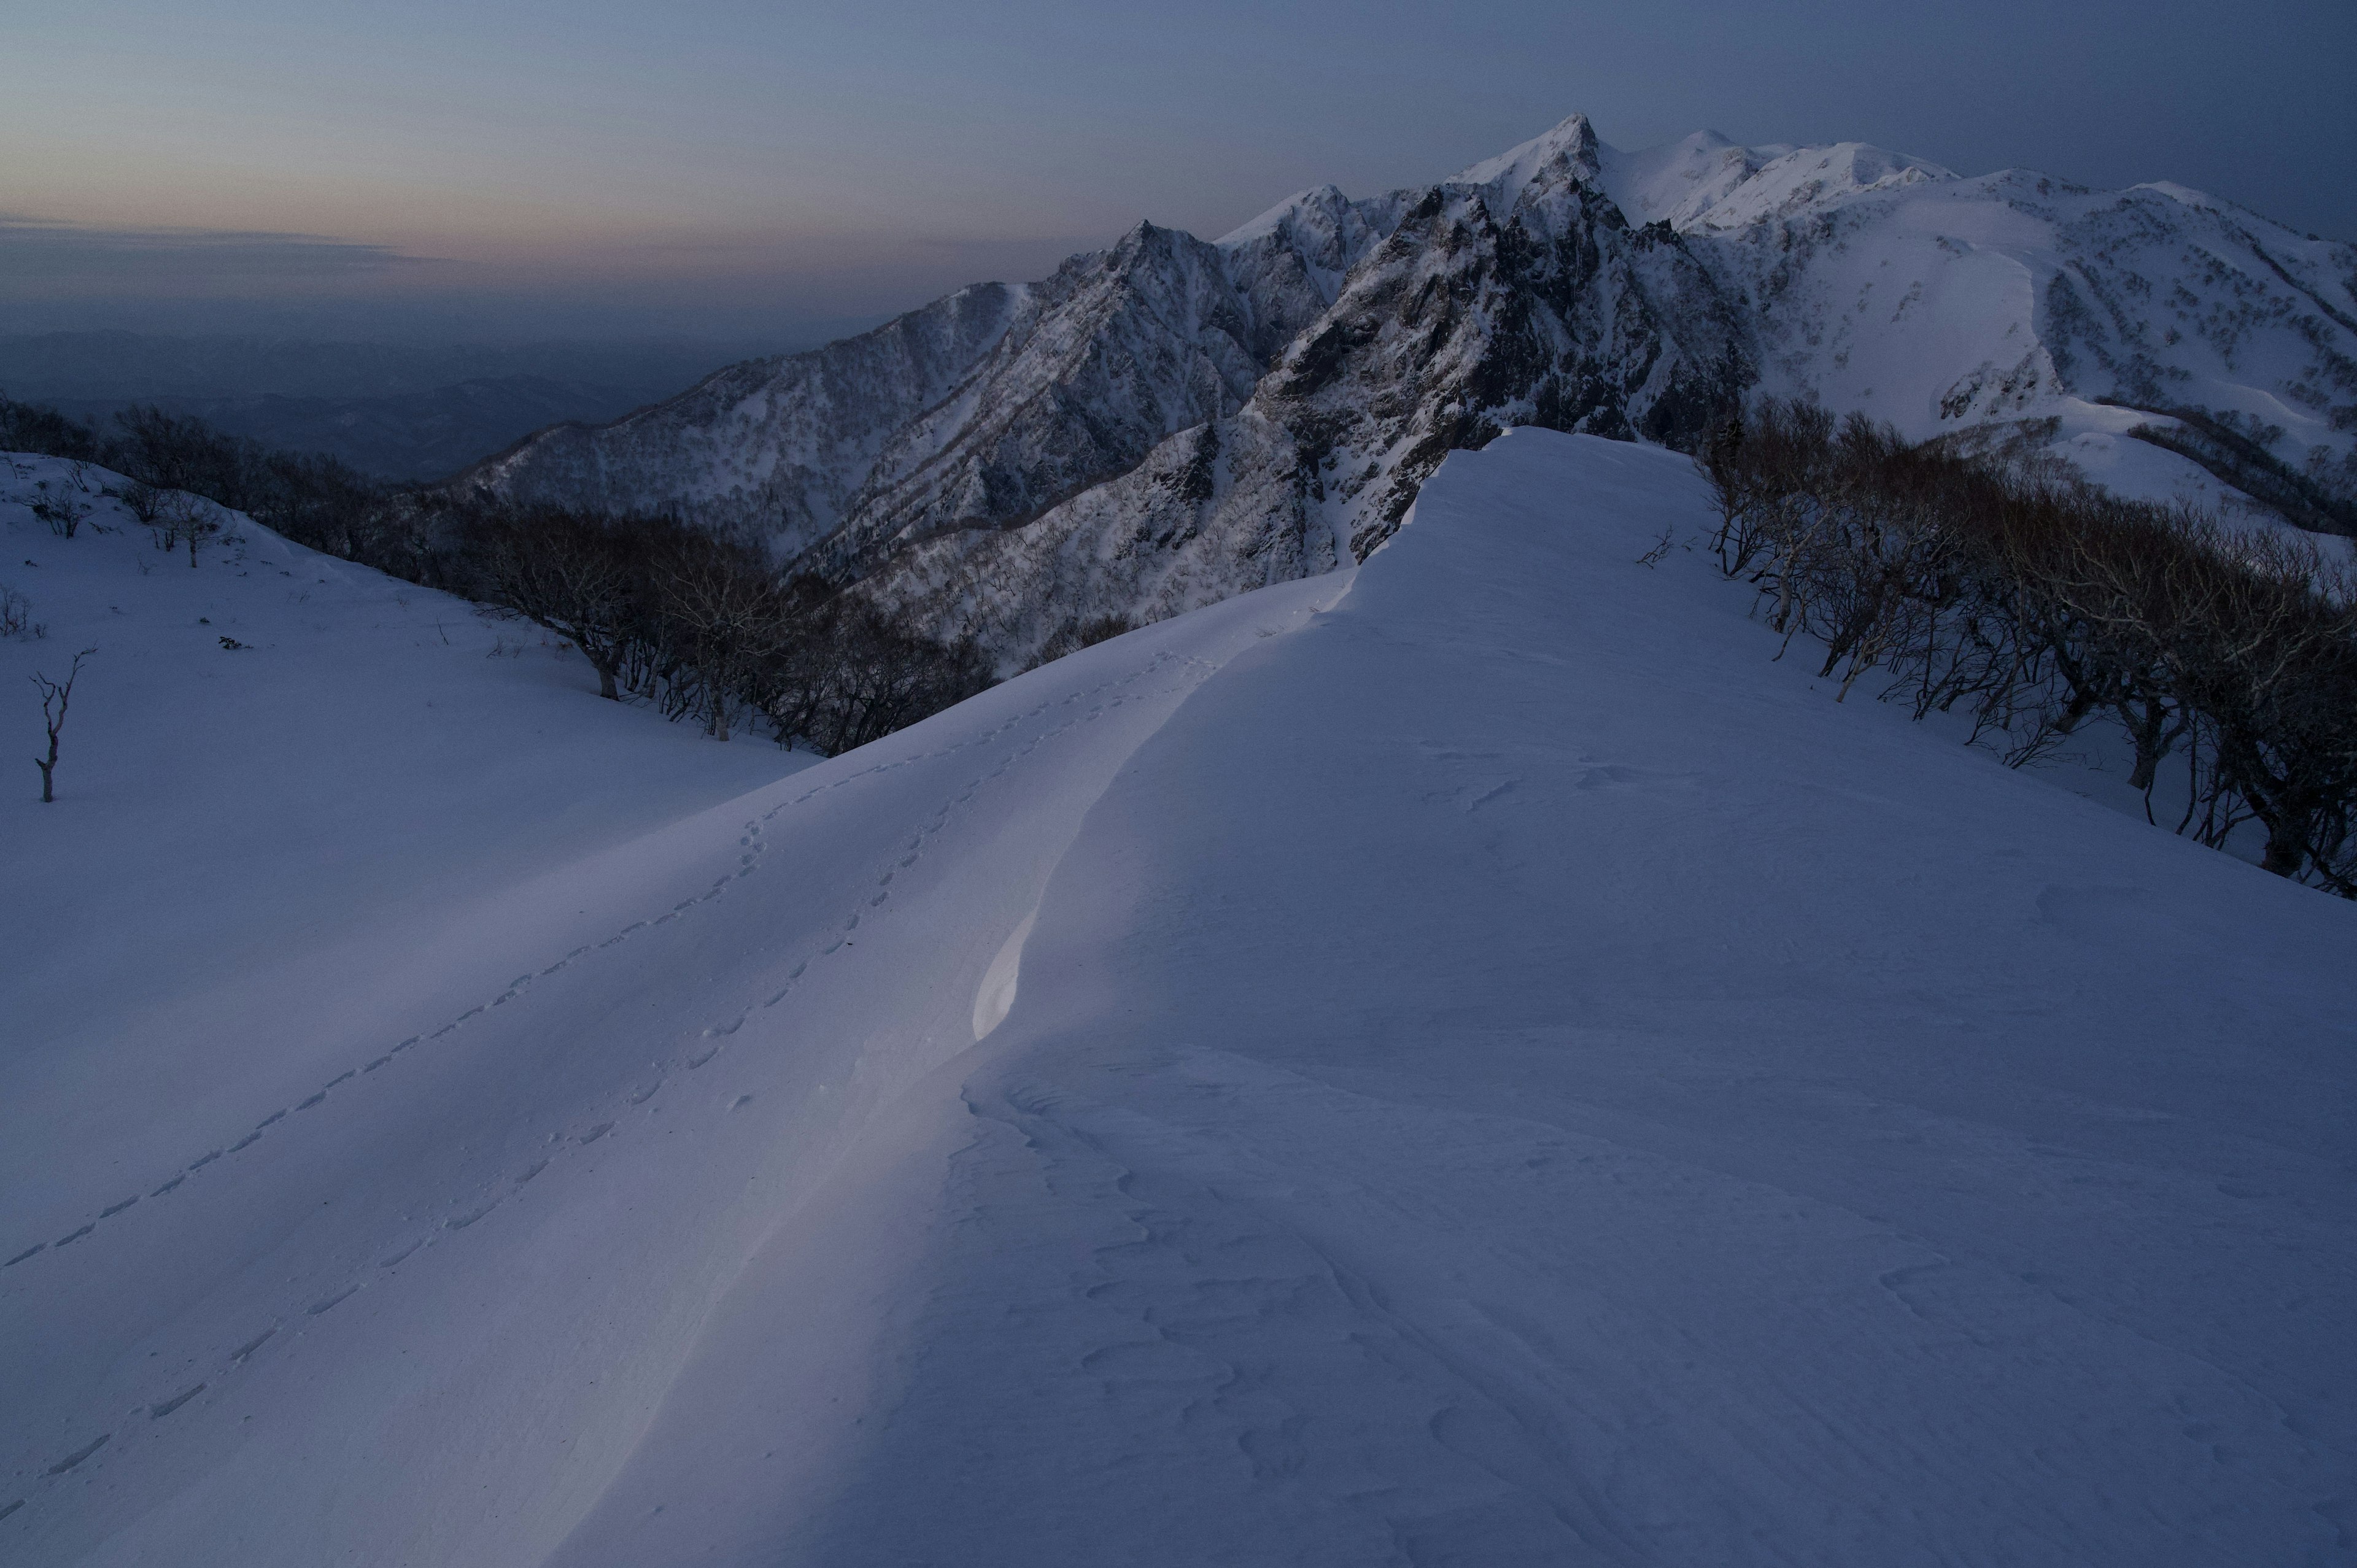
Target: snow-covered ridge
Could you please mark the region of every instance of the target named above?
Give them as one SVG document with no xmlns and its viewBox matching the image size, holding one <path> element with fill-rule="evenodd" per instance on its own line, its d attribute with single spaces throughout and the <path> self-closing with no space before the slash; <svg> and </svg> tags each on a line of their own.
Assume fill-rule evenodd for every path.
<svg viewBox="0 0 2357 1568">
<path fill-rule="evenodd" d="M 2233 1564 L 2336 1561 L 2357 1441 L 2346 1130 L 2357 1079 L 2344 977 L 2357 912 L 1952 744 L 1885 706 L 1832 703 L 1698 551 L 1638 558 L 1710 526 L 1708 493 L 1674 452 L 1525 428 L 1451 457 L 1420 489 L 1416 521 L 1361 566 L 1243 596 L 1087 649 L 860 751 L 795 771 L 770 747 L 717 747 L 611 703 L 537 645 L 512 659 L 463 606 L 255 534 L 192 569 L 130 532 L 62 540 L 1 503 L 0 536 L 52 638 L 0 644 L 0 678 L 91 636 L 104 651 L 59 805 L 0 796 L 6 863 L 48 896 L 11 905 L 0 1012 L 0 1560 L 65 1568 L 684 1568 L 688 1563 L 1083 1565 L 1387 1562 Z"/>
<path fill-rule="evenodd" d="M 1437 186 L 1353 199 L 1330 185 L 1299 193 L 1212 243 L 1146 224 L 1034 285 L 979 285 L 866 335 L 806 355 L 732 368 L 687 395 L 607 427 L 550 431 L 471 476 L 492 489 L 610 506 L 668 510 L 766 539 L 780 556 L 830 572 L 943 634 L 974 633 L 1017 666 L 1062 626 L 1111 614 L 1142 621 L 1356 557 L 1387 536 L 1441 455 L 1522 424 L 1684 445 L 1742 395 L 1800 395 L 1889 421 L 1908 434 L 2043 446 L 2134 494 L 2273 506 L 2306 526 L 2357 530 L 2357 247 L 2318 241 L 2174 185 L 2097 192 L 2020 170 L 1972 177 L 1867 145 L 1740 146 L 1708 132 L 1633 154 L 1611 147 L 1579 115 Z M 2173 450 L 2132 436 L 2159 429 Z"/>
</svg>

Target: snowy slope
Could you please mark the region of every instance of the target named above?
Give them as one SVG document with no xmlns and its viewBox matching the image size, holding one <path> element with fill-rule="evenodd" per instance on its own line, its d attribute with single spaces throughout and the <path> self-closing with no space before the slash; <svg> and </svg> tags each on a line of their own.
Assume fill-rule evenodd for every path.
<svg viewBox="0 0 2357 1568">
<path fill-rule="evenodd" d="M 1695 553 L 1634 564 L 1662 530 L 1699 531 L 1707 503 L 1682 458 L 1633 445 L 1521 430 L 1441 468 L 1407 526 L 1361 567 L 1242 596 L 1086 650 L 878 744 L 726 800 L 649 787 L 641 836 L 591 844 L 431 930 L 392 931 L 361 963 L 238 970 L 242 1018 L 160 998 L 148 1072 L 100 1079 L 103 1041 L 72 1042 L 82 1087 L 11 1116 L 12 1178 L 0 1223 L 44 1250 L 0 1271 L 2 1554 L 39 1563 L 2234 1563 L 2352 1561 L 2357 1386 L 2346 1128 L 2357 1083 L 2344 978 L 2357 913 L 1813 687 Z M 174 1059 L 210 1064 L 203 1105 L 163 1081 Z"/>
<path fill-rule="evenodd" d="M 1866 412 L 1920 439 L 1980 425 L 2052 417 L 2060 442 L 2114 436 L 2179 409 L 2197 410 L 2250 434 L 2282 464 L 2357 496 L 2351 437 L 2357 403 L 2357 247 L 2322 242 L 2183 187 L 2163 184 L 2100 192 L 2020 170 L 1972 178 L 1857 145 L 1794 150 L 1719 148 L 1717 181 L 1639 157 L 1621 166 L 1623 207 L 1664 211 L 1748 299 L 1761 337 L 1763 389 Z"/>
<path fill-rule="evenodd" d="M 381 946 L 425 939 L 464 910 L 813 761 L 764 745 L 716 749 L 646 712 L 597 703 L 587 665 L 524 623 L 484 620 L 470 604 L 297 547 L 231 512 L 227 542 L 206 547 L 193 569 L 184 551 L 167 553 L 99 488 L 120 478 L 88 468 L 86 495 L 62 460 L 0 456 L 0 582 L 23 593 L 46 638 L 0 640 L 0 690 L 9 752 L 0 777 L 0 848 L 17 895 L 0 906 L 0 1015 L 8 1019 L 10 1093 L 0 1107 L 0 1187 L 16 1206 L 44 1204 L 88 1173 L 35 1150 L 23 1118 L 47 1122 L 66 1104 L 101 1121 L 112 1114 L 97 1088 L 153 1073 L 191 1113 L 222 1114 L 218 1059 L 180 1037 L 193 1011 L 243 1020 L 256 972 L 277 972 L 299 993 L 326 971 L 369 971 Z M 58 771 L 59 800 L 42 806 L 28 754 L 42 738 L 33 671 L 60 677 L 81 648 L 95 648 L 75 689 Z M 20 503 L 44 483 L 93 509 L 76 538 L 58 538 Z M 272 1030 L 296 1037 L 312 1024 L 308 1003 L 272 1021 Z"/>
</svg>

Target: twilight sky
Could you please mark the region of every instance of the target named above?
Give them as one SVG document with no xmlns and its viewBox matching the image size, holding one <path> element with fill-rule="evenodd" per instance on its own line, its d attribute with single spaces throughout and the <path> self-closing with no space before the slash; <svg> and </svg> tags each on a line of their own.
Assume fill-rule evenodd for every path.
<svg viewBox="0 0 2357 1568">
<path fill-rule="evenodd" d="M 1041 275 L 1065 253 L 1104 244 L 1140 217 L 1214 237 L 1298 188 L 1330 180 L 1355 194 L 1441 177 L 1583 110 L 1614 145 L 1637 148 L 1706 126 L 1747 142 L 1868 140 L 1973 173 L 2019 165 L 2102 186 L 2174 178 L 2336 239 L 2357 238 L 2357 6 L 2349 0 L 1990 0 L 1719 5 L 1691 0 L 1137 4 L 619 0 L 16 0 L 0 52 L 0 332 L 91 327 L 496 339 L 683 335 L 784 346 L 914 306 L 964 281 Z"/>
</svg>

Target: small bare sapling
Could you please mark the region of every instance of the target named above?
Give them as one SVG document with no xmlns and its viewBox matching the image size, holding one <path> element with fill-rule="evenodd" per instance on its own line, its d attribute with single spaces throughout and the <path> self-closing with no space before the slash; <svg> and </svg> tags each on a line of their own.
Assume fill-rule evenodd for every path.
<svg viewBox="0 0 2357 1568">
<path fill-rule="evenodd" d="M 73 657 L 68 674 L 62 682 L 53 681 L 38 671 L 30 677 L 41 695 L 47 738 L 47 757 L 35 758 L 42 779 L 42 803 L 54 803 L 53 775 L 59 757 L 61 733 L 65 724 L 71 694 L 83 660 L 98 651 L 94 647 L 78 651 Z"/>
</svg>

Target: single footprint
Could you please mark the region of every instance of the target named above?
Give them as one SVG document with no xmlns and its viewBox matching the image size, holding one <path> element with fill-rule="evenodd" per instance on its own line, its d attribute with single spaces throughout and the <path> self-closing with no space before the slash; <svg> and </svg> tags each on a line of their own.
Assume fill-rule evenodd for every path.
<svg viewBox="0 0 2357 1568">
<path fill-rule="evenodd" d="M 53 1477 L 70 1472 L 98 1452 L 111 1439 L 111 1434 L 103 1434 L 91 1443 L 48 1469 L 47 1474 Z"/>
</svg>

